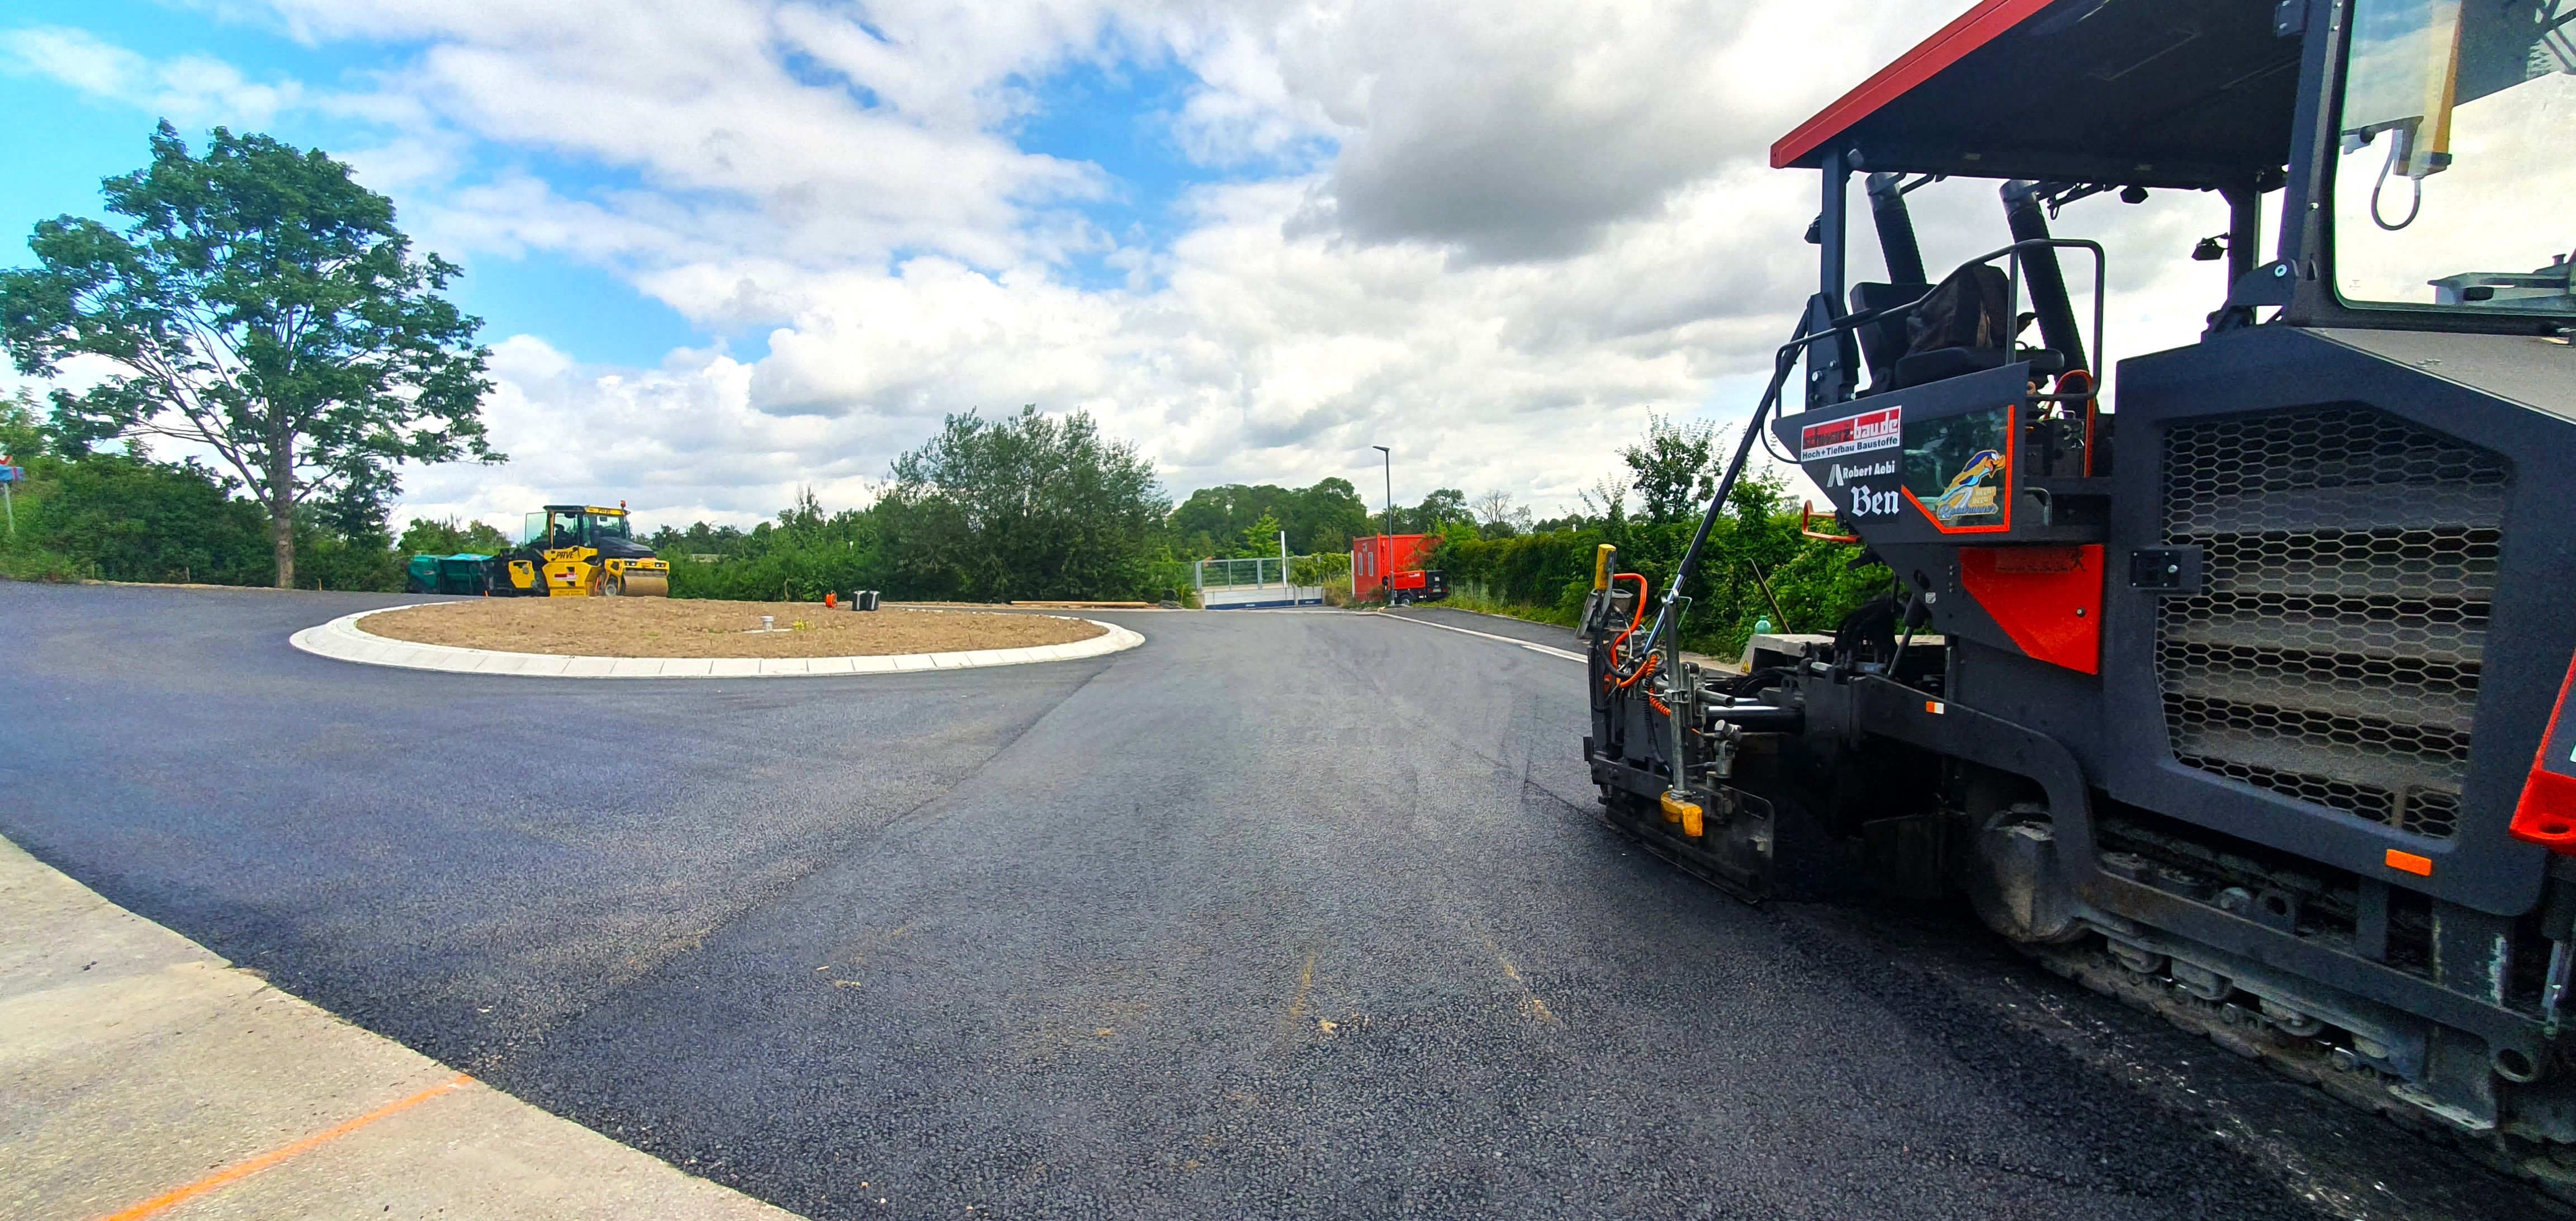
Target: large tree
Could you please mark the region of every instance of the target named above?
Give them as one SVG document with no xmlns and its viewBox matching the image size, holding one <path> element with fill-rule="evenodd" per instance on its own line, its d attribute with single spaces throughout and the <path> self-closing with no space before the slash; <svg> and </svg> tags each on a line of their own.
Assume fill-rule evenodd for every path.
<svg viewBox="0 0 2576 1221">
<path fill-rule="evenodd" d="M 1439 532 L 1445 524 L 1471 522 L 1472 516 L 1464 491 L 1453 488 L 1439 488 L 1430 493 L 1419 505 L 1409 510 L 1397 510 L 1398 523 L 1411 532 L 1424 533 Z"/>
<path fill-rule="evenodd" d="M 503 460 L 489 449 L 479 411 L 488 351 L 472 342 L 480 321 L 463 314 L 441 295 L 461 269 L 434 254 L 415 260 L 389 200 L 355 183 L 344 163 L 261 136 L 216 129 L 203 157 L 195 156 L 166 120 L 152 137 L 150 166 L 102 183 L 108 211 L 127 220 L 121 229 L 70 215 L 39 223 L 30 242 L 40 266 L 0 273 L 0 338 L 22 373 L 52 377 L 73 356 L 104 357 L 115 371 L 87 392 L 53 391 L 55 428 L 72 445 L 151 434 L 206 445 L 238 476 L 267 512 L 278 587 L 293 587 L 296 511 L 307 503 L 335 520 L 382 519 L 381 507 L 400 487 L 393 469 L 402 461 Z"/>
<path fill-rule="evenodd" d="M 1705 421 L 1680 424 L 1665 416 L 1650 415 L 1646 442 L 1621 449 L 1620 457 L 1633 473 L 1633 485 L 1643 502 L 1646 521 L 1660 525 L 1696 518 L 1715 490 L 1716 474 L 1711 465 L 1716 438 L 1715 424 Z"/>
<path fill-rule="evenodd" d="M 989 420 L 973 412 L 947 417 L 942 432 L 919 449 L 901 456 L 892 467 L 893 485 L 876 508 L 888 555 L 911 583 L 980 600 L 1126 597 L 1144 589 L 1152 546 L 1169 508 L 1151 465 L 1132 444 L 1104 439 L 1087 412 L 1056 419 L 1030 406 L 1013 416 Z"/>
</svg>

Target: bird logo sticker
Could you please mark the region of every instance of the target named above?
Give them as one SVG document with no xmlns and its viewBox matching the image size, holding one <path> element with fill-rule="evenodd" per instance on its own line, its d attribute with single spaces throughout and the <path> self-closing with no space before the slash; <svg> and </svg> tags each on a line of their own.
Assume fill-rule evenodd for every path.
<svg viewBox="0 0 2576 1221">
<path fill-rule="evenodd" d="M 1995 449 L 1983 449 L 1973 455 L 1929 507 L 1936 521 L 1944 525 L 1955 525 L 1998 514 L 1998 490 L 2006 469 L 2006 459 Z"/>
</svg>

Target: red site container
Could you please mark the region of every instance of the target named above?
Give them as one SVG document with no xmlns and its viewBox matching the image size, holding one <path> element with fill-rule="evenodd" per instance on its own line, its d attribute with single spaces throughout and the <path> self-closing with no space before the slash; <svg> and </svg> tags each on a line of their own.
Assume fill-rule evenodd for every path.
<svg viewBox="0 0 2576 1221">
<path fill-rule="evenodd" d="M 1436 540 L 1433 536 L 1421 534 L 1377 535 L 1354 539 L 1351 545 L 1353 597 L 1363 599 L 1369 598 L 1387 584 L 1388 573 L 1394 574 L 1393 588 L 1400 590 L 1421 590 L 1426 582 L 1423 569 Z"/>
</svg>

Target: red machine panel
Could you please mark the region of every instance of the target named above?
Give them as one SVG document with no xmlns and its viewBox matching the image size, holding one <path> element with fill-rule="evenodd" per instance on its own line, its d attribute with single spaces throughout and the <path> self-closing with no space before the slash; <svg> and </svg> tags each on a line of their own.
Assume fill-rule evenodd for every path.
<svg viewBox="0 0 2576 1221">
<path fill-rule="evenodd" d="M 1959 561 L 1962 586 L 2028 656 L 2089 674 L 2099 672 L 2101 603 L 2104 584 L 2103 546 L 2088 545 L 2072 547 L 1961 548 Z"/>
</svg>

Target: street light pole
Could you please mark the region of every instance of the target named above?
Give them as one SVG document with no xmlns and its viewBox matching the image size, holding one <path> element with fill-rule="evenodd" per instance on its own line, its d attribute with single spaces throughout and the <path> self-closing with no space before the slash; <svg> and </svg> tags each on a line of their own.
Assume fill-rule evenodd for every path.
<svg viewBox="0 0 2576 1221">
<path fill-rule="evenodd" d="M 1390 566 L 1392 523 L 1391 474 L 1391 452 L 1388 447 L 1380 445 L 1371 447 L 1381 452 L 1385 476 L 1385 504 L 1384 529 L 1380 536 L 1380 559 L 1378 577 L 1389 604 L 1393 601 Z"/>
</svg>

